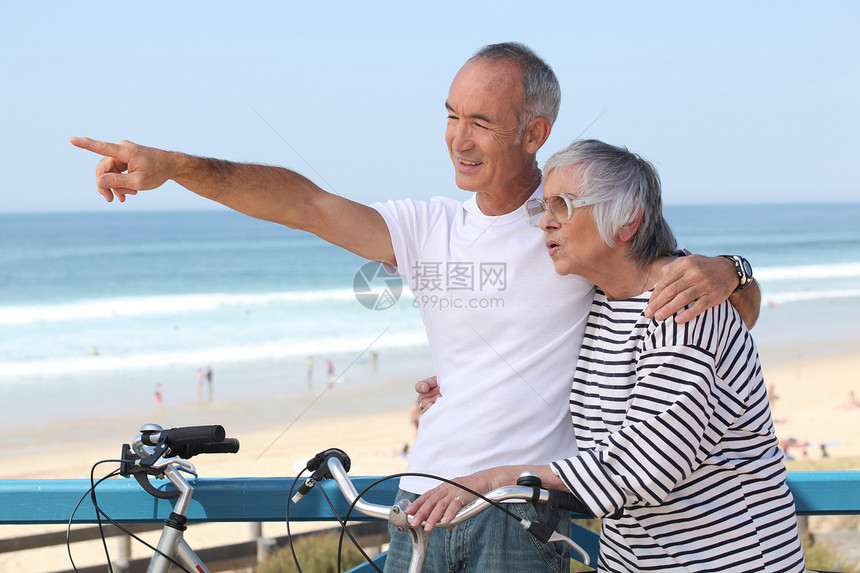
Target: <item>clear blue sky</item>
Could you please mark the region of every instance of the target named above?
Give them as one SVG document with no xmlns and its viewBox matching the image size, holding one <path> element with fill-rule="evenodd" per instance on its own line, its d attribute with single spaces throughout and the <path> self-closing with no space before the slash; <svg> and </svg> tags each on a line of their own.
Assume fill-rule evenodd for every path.
<svg viewBox="0 0 860 573">
<path fill-rule="evenodd" d="M 211 205 L 172 184 L 126 203 L 107 206 L 94 190 L 95 157 L 68 144 L 71 135 L 140 143 L 228 159 L 276 164 L 295 168 L 342 195 L 364 202 L 397 197 L 466 196 L 455 187 L 443 139 L 447 90 L 456 70 L 483 44 L 512 40 L 528 43 L 554 67 L 563 87 L 561 114 L 539 160 L 582 134 L 626 146 L 652 160 L 662 175 L 667 203 L 858 201 L 860 189 L 860 2 L 553 2 L 197 2 L 0 2 L 0 211 L 202 208 Z M 283 140 L 296 149 L 318 175 Z"/>
</svg>

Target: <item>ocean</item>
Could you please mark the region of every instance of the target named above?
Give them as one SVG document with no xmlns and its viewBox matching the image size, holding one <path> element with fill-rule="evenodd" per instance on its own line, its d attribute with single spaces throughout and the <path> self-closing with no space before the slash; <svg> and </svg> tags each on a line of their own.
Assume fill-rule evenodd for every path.
<svg viewBox="0 0 860 573">
<path fill-rule="evenodd" d="M 413 312 L 402 313 L 403 305 L 388 314 L 369 311 L 357 302 L 352 288 L 355 273 L 365 261 L 314 236 L 230 212 L 13 215 L 0 216 L 0 301 L 0 327 L 5 332 L 0 347 L 0 383 L 16 377 L 108 370 L 112 371 L 170 365 L 183 366 L 365 350 L 385 328 L 391 333 L 378 346 L 420 345 L 426 341 Z"/>
<path fill-rule="evenodd" d="M 88 396 L 110 408 L 108 397 L 151 405 L 154 385 L 191 383 L 198 368 L 212 367 L 219 382 L 222 374 L 280 368 L 284 382 L 281 391 L 303 391 L 306 383 L 306 359 L 313 358 L 315 384 L 321 384 L 330 359 L 335 375 L 364 381 L 368 363 L 406 355 L 405 364 L 416 365 L 416 375 L 426 369 L 427 341 L 409 290 L 354 255 L 308 234 L 227 211 L 193 212 L 119 212 L 0 215 L 0 381 L 2 425 L 25 422 L 34 416 L 24 404 L 37 404 L 46 417 L 69 411 L 69 396 Z M 812 351 L 855 352 L 860 310 L 860 203 L 856 204 L 666 206 L 666 215 L 680 241 L 691 251 L 708 255 L 739 253 L 750 259 L 763 292 L 762 315 L 753 332 L 765 360 L 792 359 Z M 220 395 L 270 392 L 261 380 L 218 386 Z"/>
</svg>

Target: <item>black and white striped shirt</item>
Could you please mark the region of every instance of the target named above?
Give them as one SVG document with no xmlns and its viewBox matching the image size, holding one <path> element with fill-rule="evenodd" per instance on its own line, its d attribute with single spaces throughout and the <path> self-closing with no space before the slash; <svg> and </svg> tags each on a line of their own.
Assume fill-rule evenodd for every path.
<svg viewBox="0 0 860 573">
<path fill-rule="evenodd" d="M 609 301 L 599 288 L 595 295 L 572 388 L 570 406 L 580 455 L 553 463 L 553 469 L 598 518 L 624 508 L 622 519 L 605 520 L 601 537 L 600 571 L 702 571 L 799 572 L 805 569 L 797 531 L 794 502 L 787 485 L 783 457 L 775 435 L 756 346 L 739 316 L 728 302 L 711 309 L 685 325 L 646 319 L 642 313 L 651 293 L 627 300 Z"/>
</svg>

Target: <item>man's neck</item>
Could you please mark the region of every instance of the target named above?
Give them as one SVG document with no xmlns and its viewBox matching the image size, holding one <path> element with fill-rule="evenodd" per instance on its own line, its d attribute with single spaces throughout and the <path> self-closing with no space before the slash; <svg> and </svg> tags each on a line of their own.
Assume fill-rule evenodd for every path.
<svg viewBox="0 0 860 573">
<path fill-rule="evenodd" d="M 542 175 L 536 165 L 533 169 L 510 183 L 510 186 L 501 193 L 478 192 L 476 196 L 477 205 L 483 214 L 490 216 L 500 216 L 514 211 L 519 208 L 529 199 L 540 184 Z"/>
</svg>

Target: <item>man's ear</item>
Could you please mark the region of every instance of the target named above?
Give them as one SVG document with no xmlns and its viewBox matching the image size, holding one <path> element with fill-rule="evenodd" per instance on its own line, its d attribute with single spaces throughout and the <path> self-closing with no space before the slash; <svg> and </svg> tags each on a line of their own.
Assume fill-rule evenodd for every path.
<svg viewBox="0 0 860 573">
<path fill-rule="evenodd" d="M 548 120 L 543 117 L 538 117 L 530 122 L 523 135 L 523 142 L 526 146 L 526 151 L 530 154 L 536 154 L 549 137 L 551 130 L 551 126 Z"/>
<path fill-rule="evenodd" d="M 644 210 L 640 209 L 637 215 L 633 221 L 621 227 L 618 232 L 618 239 L 623 242 L 628 242 L 634 237 L 640 226 L 644 215 Z"/>
</svg>

